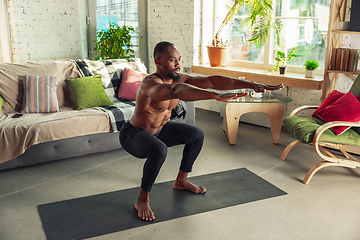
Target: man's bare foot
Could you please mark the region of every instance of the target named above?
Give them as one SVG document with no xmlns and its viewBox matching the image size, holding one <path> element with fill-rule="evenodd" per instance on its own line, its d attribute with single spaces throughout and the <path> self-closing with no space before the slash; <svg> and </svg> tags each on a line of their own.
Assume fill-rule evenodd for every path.
<svg viewBox="0 0 360 240">
<path fill-rule="evenodd" d="M 149 203 L 136 202 L 135 204 L 135 208 L 138 212 L 138 214 L 139 218 L 145 221 L 151 221 L 155 219 L 155 218 L 154 214 L 150 207 Z"/>
<path fill-rule="evenodd" d="M 174 185 L 173 188 L 179 190 L 188 190 L 195 193 L 205 193 L 206 191 L 206 189 L 204 187 L 200 186 L 198 186 L 188 181 L 187 176 L 188 176 L 188 172 L 186 172 L 179 170 L 179 172 Z"/>
<path fill-rule="evenodd" d="M 155 219 L 155 218 L 154 214 L 150 207 L 149 194 L 149 192 L 146 192 L 141 189 L 140 194 L 138 200 L 135 204 L 135 208 L 138 212 L 138 214 L 139 218 L 145 221 L 151 221 Z"/>
<path fill-rule="evenodd" d="M 176 181 L 173 187 L 174 189 L 181 190 L 188 190 L 195 193 L 205 193 L 206 191 L 206 189 L 202 186 L 198 186 L 192 183 L 187 180 L 186 180 L 182 182 L 180 182 Z"/>
</svg>

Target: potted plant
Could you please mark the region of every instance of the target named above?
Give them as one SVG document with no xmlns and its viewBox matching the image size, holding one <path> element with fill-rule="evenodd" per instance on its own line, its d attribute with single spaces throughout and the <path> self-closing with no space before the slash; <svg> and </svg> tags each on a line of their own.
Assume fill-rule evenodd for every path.
<svg viewBox="0 0 360 240">
<path fill-rule="evenodd" d="M 247 26 L 253 31 L 253 37 L 248 41 L 254 41 L 255 47 L 260 48 L 264 45 L 265 41 L 269 35 L 271 28 L 274 28 L 277 35 L 281 28 L 281 24 L 273 22 L 273 13 L 272 0 L 233 0 L 234 4 L 232 6 L 229 10 L 226 16 L 212 40 L 211 44 L 207 46 L 210 63 L 211 66 L 224 66 L 226 59 L 228 51 L 229 45 L 229 40 L 228 40 L 237 11 L 241 6 L 245 6 L 249 11 L 249 15 L 245 18 L 244 23 Z M 228 26 L 229 31 L 226 34 L 226 39 L 221 38 L 220 35 Z M 225 53 L 225 56 L 220 55 Z"/>
<path fill-rule="evenodd" d="M 312 78 L 314 77 L 315 73 L 315 68 L 316 70 L 319 66 L 319 64 L 317 60 L 315 59 L 311 60 L 309 59 L 305 62 L 304 67 L 305 65 L 305 77 Z"/>
<path fill-rule="evenodd" d="M 271 70 L 271 71 L 275 71 L 279 70 L 280 74 L 284 74 L 286 69 L 287 63 L 295 57 L 301 57 L 297 53 L 300 46 L 299 46 L 294 49 L 288 54 L 280 50 L 277 50 L 276 53 L 277 56 L 273 58 L 277 61 Z"/>
<path fill-rule="evenodd" d="M 113 59 L 126 58 L 134 58 L 135 56 L 133 55 L 134 51 L 132 48 L 131 37 L 130 32 L 134 32 L 134 28 L 130 26 L 125 26 L 125 25 L 121 27 L 116 24 L 111 23 L 106 30 L 99 30 L 97 33 L 97 39 L 92 41 L 96 44 L 94 49 L 101 54 L 93 60 Z"/>
</svg>

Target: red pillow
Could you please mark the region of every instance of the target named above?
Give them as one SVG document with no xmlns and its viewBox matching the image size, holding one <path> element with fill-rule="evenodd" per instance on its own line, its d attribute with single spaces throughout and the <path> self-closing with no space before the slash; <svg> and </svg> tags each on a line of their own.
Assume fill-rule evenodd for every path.
<svg viewBox="0 0 360 240">
<path fill-rule="evenodd" d="M 360 120 L 360 103 L 356 97 L 350 91 L 341 97 L 330 105 L 324 108 L 318 115 L 326 122 L 338 121 L 359 122 Z M 351 127 L 343 126 L 333 127 L 332 130 L 338 135 L 339 135 Z"/>
<path fill-rule="evenodd" d="M 325 108 L 333 103 L 341 97 L 345 95 L 345 94 L 340 92 L 336 90 L 333 90 L 326 98 L 322 103 L 316 110 L 312 115 L 312 117 L 319 118 L 323 120 L 319 115 L 319 113 L 325 109 Z"/>
<path fill-rule="evenodd" d="M 118 96 L 119 98 L 123 98 L 131 100 L 136 100 L 136 94 L 141 82 L 148 74 L 139 72 L 125 67 L 122 73 L 122 81 L 119 89 Z"/>
</svg>

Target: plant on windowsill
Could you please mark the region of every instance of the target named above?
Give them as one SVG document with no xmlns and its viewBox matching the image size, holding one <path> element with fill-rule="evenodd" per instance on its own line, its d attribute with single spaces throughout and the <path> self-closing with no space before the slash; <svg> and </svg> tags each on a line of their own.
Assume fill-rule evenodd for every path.
<svg viewBox="0 0 360 240">
<path fill-rule="evenodd" d="M 125 25 L 121 27 L 116 24 L 111 23 L 106 30 L 101 30 L 97 31 L 97 39 L 92 41 L 96 43 L 94 50 L 99 52 L 101 54 L 93 60 L 117 59 L 122 58 L 134 58 L 135 56 L 133 55 L 134 51 L 132 48 L 131 37 L 130 32 L 134 31 L 133 27 Z"/>
<path fill-rule="evenodd" d="M 309 78 L 313 78 L 315 75 L 315 68 L 316 70 L 319 66 L 319 64 L 317 60 L 315 59 L 311 60 L 309 59 L 305 62 L 304 67 L 305 65 L 305 77 Z"/>
<path fill-rule="evenodd" d="M 280 74 L 285 74 L 287 63 L 295 57 L 301 57 L 297 53 L 300 46 L 299 46 L 294 49 L 288 54 L 285 53 L 285 52 L 278 50 L 277 49 L 276 54 L 278 56 L 274 57 L 275 62 L 276 61 L 274 65 L 270 70 L 271 71 L 275 71 L 279 70 Z"/>
<path fill-rule="evenodd" d="M 257 48 L 261 48 L 264 44 L 269 35 L 271 29 L 273 28 L 278 39 L 280 28 L 281 30 L 281 23 L 276 23 L 273 20 L 273 9 L 272 0 L 233 0 L 234 4 L 229 10 L 226 16 L 212 40 L 211 44 L 207 46 L 210 63 L 211 66 L 219 67 L 220 66 L 225 66 L 225 63 L 228 52 L 229 46 L 229 38 L 234 20 L 236 15 L 237 10 L 239 10 L 241 6 L 245 6 L 249 11 L 249 15 L 245 18 L 244 23 L 247 26 L 253 31 L 253 37 L 248 41 L 253 41 Z M 220 37 L 221 33 L 226 29 L 230 30 L 226 34 L 226 40 Z M 225 53 L 225 56 L 220 55 Z"/>
</svg>

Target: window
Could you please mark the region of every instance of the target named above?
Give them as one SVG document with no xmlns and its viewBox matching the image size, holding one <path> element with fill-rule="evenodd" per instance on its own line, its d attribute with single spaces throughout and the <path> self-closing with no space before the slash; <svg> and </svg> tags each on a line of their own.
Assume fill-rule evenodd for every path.
<svg viewBox="0 0 360 240">
<path fill-rule="evenodd" d="M 283 52 L 289 52 L 296 47 L 300 46 L 298 52 L 301 56 L 290 61 L 288 64 L 292 66 L 289 70 L 294 71 L 303 71 L 304 62 L 308 59 L 317 59 L 320 65 L 319 69 L 323 69 L 324 65 L 330 4 L 331 0 L 273 0 L 275 15 L 275 21 L 282 21 L 282 29 L 280 33 L 280 41 L 279 46 Z M 247 13 L 247 11 L 243 6 L 237 13 L 231 32 L 229 41 L 231 48 L 230 54 L 231 64 L 237 65 L 241 61 L 242 66 L 243 65 L 270 69 L 273 62 L 273 57 L 276 50 L 275 38 L 273 32 L 265 45 L 260 49 L 256 48 L 253 43 L 248 41 L 252 37 L 250 31 L 243 26 L 241 24 Z M 227 5 L 232 5 L 232 1 L 227 0 Z"/>
<path fill-rule="evenodd" d="M 135 31 L 132 35 L 132 42 L 134 46 L 135 55 L 143 60 L 146 66 L 148 66 L 147 36 L 147 1 L 143 0 L 88 0 L 87 3 L 87 25 L 88 23 L 87 32 L 89 59 L 93 59 L 99 54 L 94 51 L 95 43 L 92 41 L 96 39 L 96 31 L 102 29 L 106 29 L 110 22 L 112 23 L 116 23 L 120 26 L 126 25 L 134 27 Z"/>
<path fill-rule="evenodd" d="M 0 33 L 1 31 L 0 40 L 0 63 L 5 62 L 11 62 L 12 60 L 11 48 L 10 39 L 10 33 L 8 21 L 8 15 L 6 1 L 4 0 L 0 0 Z"/>
<path fill-rule="evenodd" d="M 96 0 L 96 24 L 97 22 L 96 29 L 99 30 L 106 30 L 109 24 L 112 23 L 121 26 L 125 25 L 134 27 L 135 31 L 131 34 L 132 36 L 131 40 L 133 44 L 134 48 L 135 54 L 138 55 L 139 49 L 139 38 L 138 15 L 138 0 Z"/>
</svg>

